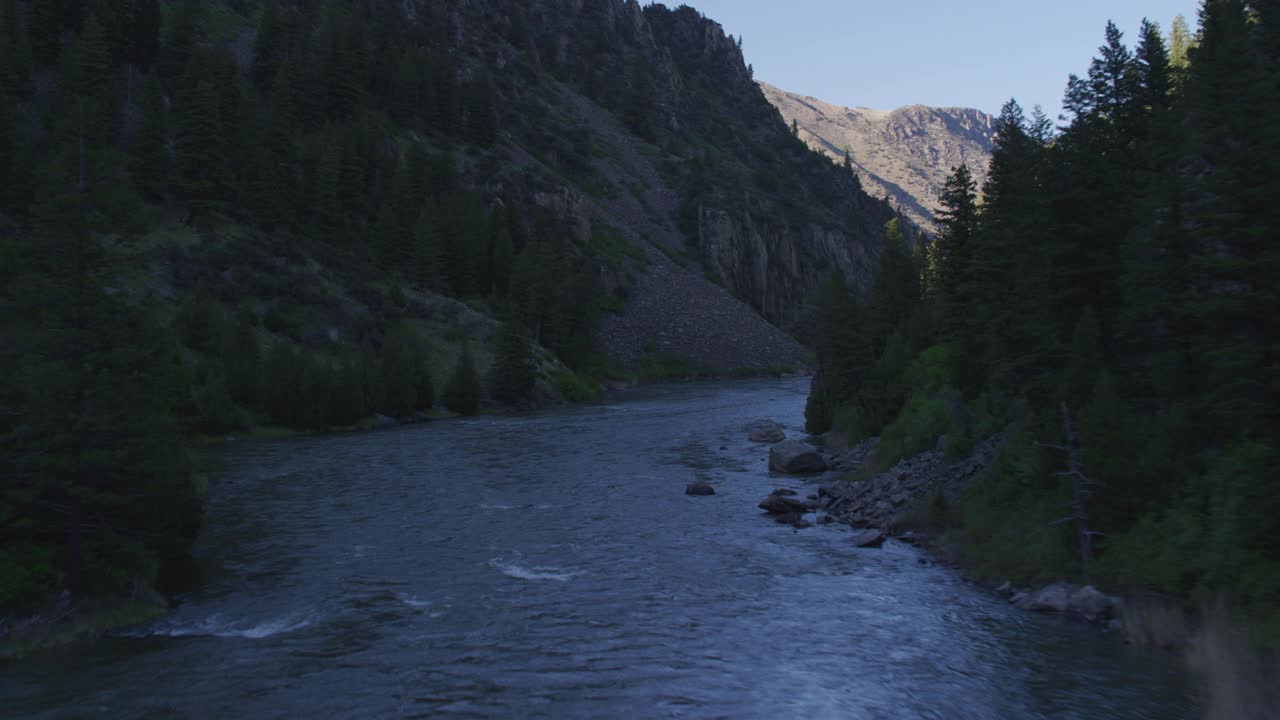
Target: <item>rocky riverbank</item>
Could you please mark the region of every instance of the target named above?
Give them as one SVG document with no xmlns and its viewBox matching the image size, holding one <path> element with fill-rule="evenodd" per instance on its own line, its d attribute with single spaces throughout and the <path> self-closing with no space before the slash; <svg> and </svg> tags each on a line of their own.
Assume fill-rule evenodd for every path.
<svg viewBox="0 0 1280 720">
<path fill-rule="evenodd" d="M 838 433 L 788 439 L 778 423 L 766 422 L 746 428 L 750 442 L 769 443 L 769 469 L 778 474 L 815 476 L 833 470 L 844 475 L 819 487 L 805 498 L 789 488 L 779 488 L 757 505 L 773 520 L 800 529 L 816 525 L 843 524 L 855 530 L 851 540 L 857 547 L 877 548 L 889 540 L 923 546 L 945 562 L 954 562 L 955 554 L 945 545 L 945 539 L 934 530 L 930 515 L 939 508 L 955 507 L 967 489 L 993 462 L 1005 436 L 1000 433 L 981 442 L 962 460 L 947 460 L 945 436 L 935 449 L 900 461 L 889 469 L 867 477 L 867 468 L 873 467 L 878 441 L 876 437 L 849 448 L 846 437 Z M 1007 581 L 993 590 L 1020 610 L 1063 615 L 1116 631 L 1125 631 L 1125 601 L 1108 595 L 1091 586 L 1060 582 L 1037 589 L 1015 587 Z"/>
</svg>

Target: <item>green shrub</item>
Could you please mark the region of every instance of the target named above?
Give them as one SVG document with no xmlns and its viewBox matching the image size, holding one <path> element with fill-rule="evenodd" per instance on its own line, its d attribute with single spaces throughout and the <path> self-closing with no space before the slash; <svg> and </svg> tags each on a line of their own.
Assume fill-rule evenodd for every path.
<svg viewBox="0 0 1280 720">
<path fill-rule="evenodd" d="M 64 552 L 58 547 L 22 542 L 0 548 L 0 613 L 18 613 L 34 611 L 45 602 L 55 589 L 59 573 L 59 560 Z"/>
<path fill-rule="evenodd" d="M 479 411 L 482 389 L 469 343 L 464 343 L 453 375 L 443 393 L 442 401 L 446 408 L 461 415 L 474 415 Z"/>
<path fill-rule="evenodd" d="M 575 403 L 588 402 L 596 399 L 599 394 L 599 385 L 589 378 L 570 371 L 562 371 L 555 376 L 555 383 L 558 394 L 566 401 Z"/>
<path fill-rule="evenodd" d="M 1016 582 L 1032 584 L 1078 575 L 1079 559 L 1074 543 L 1074 526 L 1054 523 L 1065 515 L 1070 495 L 1066 485 L 1054 472 L 1043 451 L 1035 446 L 1029 437 L 1020 436 L 1007 442 L 998 454 L 992 466 L 970 489 L 960 504 L 959 525 L 956 534 L 959 549 L 980 576 L 994 580 L 1010 579 Z"/>
</svg>

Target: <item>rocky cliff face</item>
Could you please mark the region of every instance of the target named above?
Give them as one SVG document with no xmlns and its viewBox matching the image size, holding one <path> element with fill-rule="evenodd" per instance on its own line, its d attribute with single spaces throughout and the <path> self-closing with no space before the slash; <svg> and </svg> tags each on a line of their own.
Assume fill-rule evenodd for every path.
<svg viewBox="0 0 1280 720">
<path fill-rule="evenodd" d="M 861 191 L 852 177 L 795 138 L 755 84 L 736 40 L 691 7 L 642 6 L 634 0 L 403 0 L 413 13 L 446 27 L 453 45 L 463 51 L 458 71 L 465 78 L 480 63 L 492 69 L 500 103 L 501 149 L 515 173 L 482 179 L 497 194 L 521 193 L 526 202 L 558 210 L 578 242 L 586 244 L 594 229 L 609 227 L 650 258 L 600 270 L 623 303 L 621 311 L 604 319 L 604 346 L 616 359 L 631 362 L 648 347 L 687 353 L 694 361 L 720 366 L 736 355 L 739 365 L 794 360 L 799 346 L 782 341 L 770 325 L 790 328 L 803 313 L 805 298 L 825 275 L 839 271 L 851 284 L 866 284 L 884 236 L 883 224 L 896 216 L 890 205 Z M 712 305 L 722 320 L 708 323 L 697 316 Z M 757 343 L 737 337 L 758 324 Z M 663 328 L 686 328 L 678 338 Z"/>
<path fill-rule="evenodd" d="M 945 180 L 953 167 L 966 162 L 980 185 L 985 181 L 994 136 L 993 117 L 972 108 L 939 108 L 917 105 L 886 111 L 838 106 L 760 83 L 766 98 L 776 107 L 787 123 L 796 122 L 802 139 L 816 150 L 842 162 L 847 149 L 864 187 L 876 197 L 889 197 L 909 218 L 926 227 L 931 226 Z"/>
</svg>

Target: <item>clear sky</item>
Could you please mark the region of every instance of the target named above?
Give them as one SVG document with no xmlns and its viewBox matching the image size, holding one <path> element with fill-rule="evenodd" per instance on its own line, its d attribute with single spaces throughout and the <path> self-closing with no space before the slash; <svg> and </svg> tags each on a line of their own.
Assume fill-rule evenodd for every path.
<svg viewBox="0 0 1280 720">
<path fill-rule="evenodd" d="M 756 78 L 779 87 L 841 105 L 889 109 L 911 104 L 975 107 L 993 114 L 1012 96 L 1028 109 L 1039 103 L 1056 118 L 1069 73 L 1084 74 L 1103 39 L 1107 20 L 1115 20 L 1131 49 L 1136 43 L 1137 30 L 1144 16 L 1159 23 L 1166 35 L 1176 14 L 1184 14 L 1194 32 L 1200 0 L 684 0 L 724 26 L 729 34 L 743 37 L 746 62 L 753 64 Z M 666 0 L 671 7 L 681 4 L 679 0 Z"/>
</svg>

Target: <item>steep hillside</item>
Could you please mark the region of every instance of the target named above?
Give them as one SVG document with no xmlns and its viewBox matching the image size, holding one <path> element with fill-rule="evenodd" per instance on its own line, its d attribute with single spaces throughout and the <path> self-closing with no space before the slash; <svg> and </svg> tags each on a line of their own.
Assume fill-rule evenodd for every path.
<svg viewBox="0 0 1280 720">
<path fill-rule="evenodd" d="M 692 272 L 722 287 L 775 325 L 788 327 L 800 317 L 808 295 L 827 274 L 837 271 L 853 284 L 866 284 L 891 208 L 863 193 L 840 171 L 793 139 L 753 82 L 738 45 L 719 25 L 687 7 L 641 6 L 633 0 L 607 0 L 583 5 L 562 0 L 515 4 L 499 0 L 469 0 L 453 14 L 455 27 L 479 46 L 485 37 L 537 37 L 538 41 L 488 46 L 497 66 L 518 67 L 525 63 L 548 72 L 536 83 L 505 88 L 527 105 L 553 98 L 563 118 L 594 146 L 589 177 L 571 185 L 596 200 L 593 209 L 640 246 L 652 244 Z M 624 316 L 645 307 L 664 309 L 638 324 L 656 326 L 671 319 L 699 324 L 697 296 L 673 297 L 668 288 L 652 298 L 627 303 Z M 516 119 L 510 140 L 522 150 L 555 164 L 545 152 L 546 141 L 560 129 L 543 125 L 521 126 Z M 743 316 L 738 324 L 713 323 L 698 331 L 706 348 L 731 343 L 752 320 Z M 606 339 L 625 361 L 636 354 L 635 337 Z M 716 366 L 723 362 L 691 345 L 674 349 Z M 605 328 L 638 327 L 637 323 L 605 321 Z M 637 283 L 640 294 L 664 284 Z M 680 285 L 692 293 L 697 285 L 696 278 Z"/>
<path fill-rule="evenodd" d="M 967 163 L 980 187 L 985 180 L 993 144 L 994 130 L 992 117 L 972 108 L 941 108 L 913 105 L 891 111 L 842 107 L 760 83 L 764 95 L 778 110 L 788 124 L 796 122 L 802 139 L 816 150 L 841 161 L 848 150 L 863 186 L 874 196 L 891 198 L 910 219 L 927 228 L 932 225 L 942 187 L 952 167 Z"/>
<path fill-rule="evenodd" d="M 0 490 L 0 611 L 33 609 L 64 588 L 76 596 L 128 593 L 162 582 L 199 527 L 201 496 L 183 441 L 276 427 L 309 432 L 496 408 L 593 397 L 602 377 L 681 377 L 708 372 L 762 372 L 803 363 L 803 346 L 778 327 L 803 327 L 818 282 L 838 274 L 846 285 L 865 286 L 895 215 L 889 204 L 860 192 L 853 176 L 795 139 L 755 85 L 736 42 L 694 10 L 620 0 L 148 0 L 65 2 L 9 0 L 0 5 L 0 338 L 0 455 L 9 474 Z"/>
</svg>

